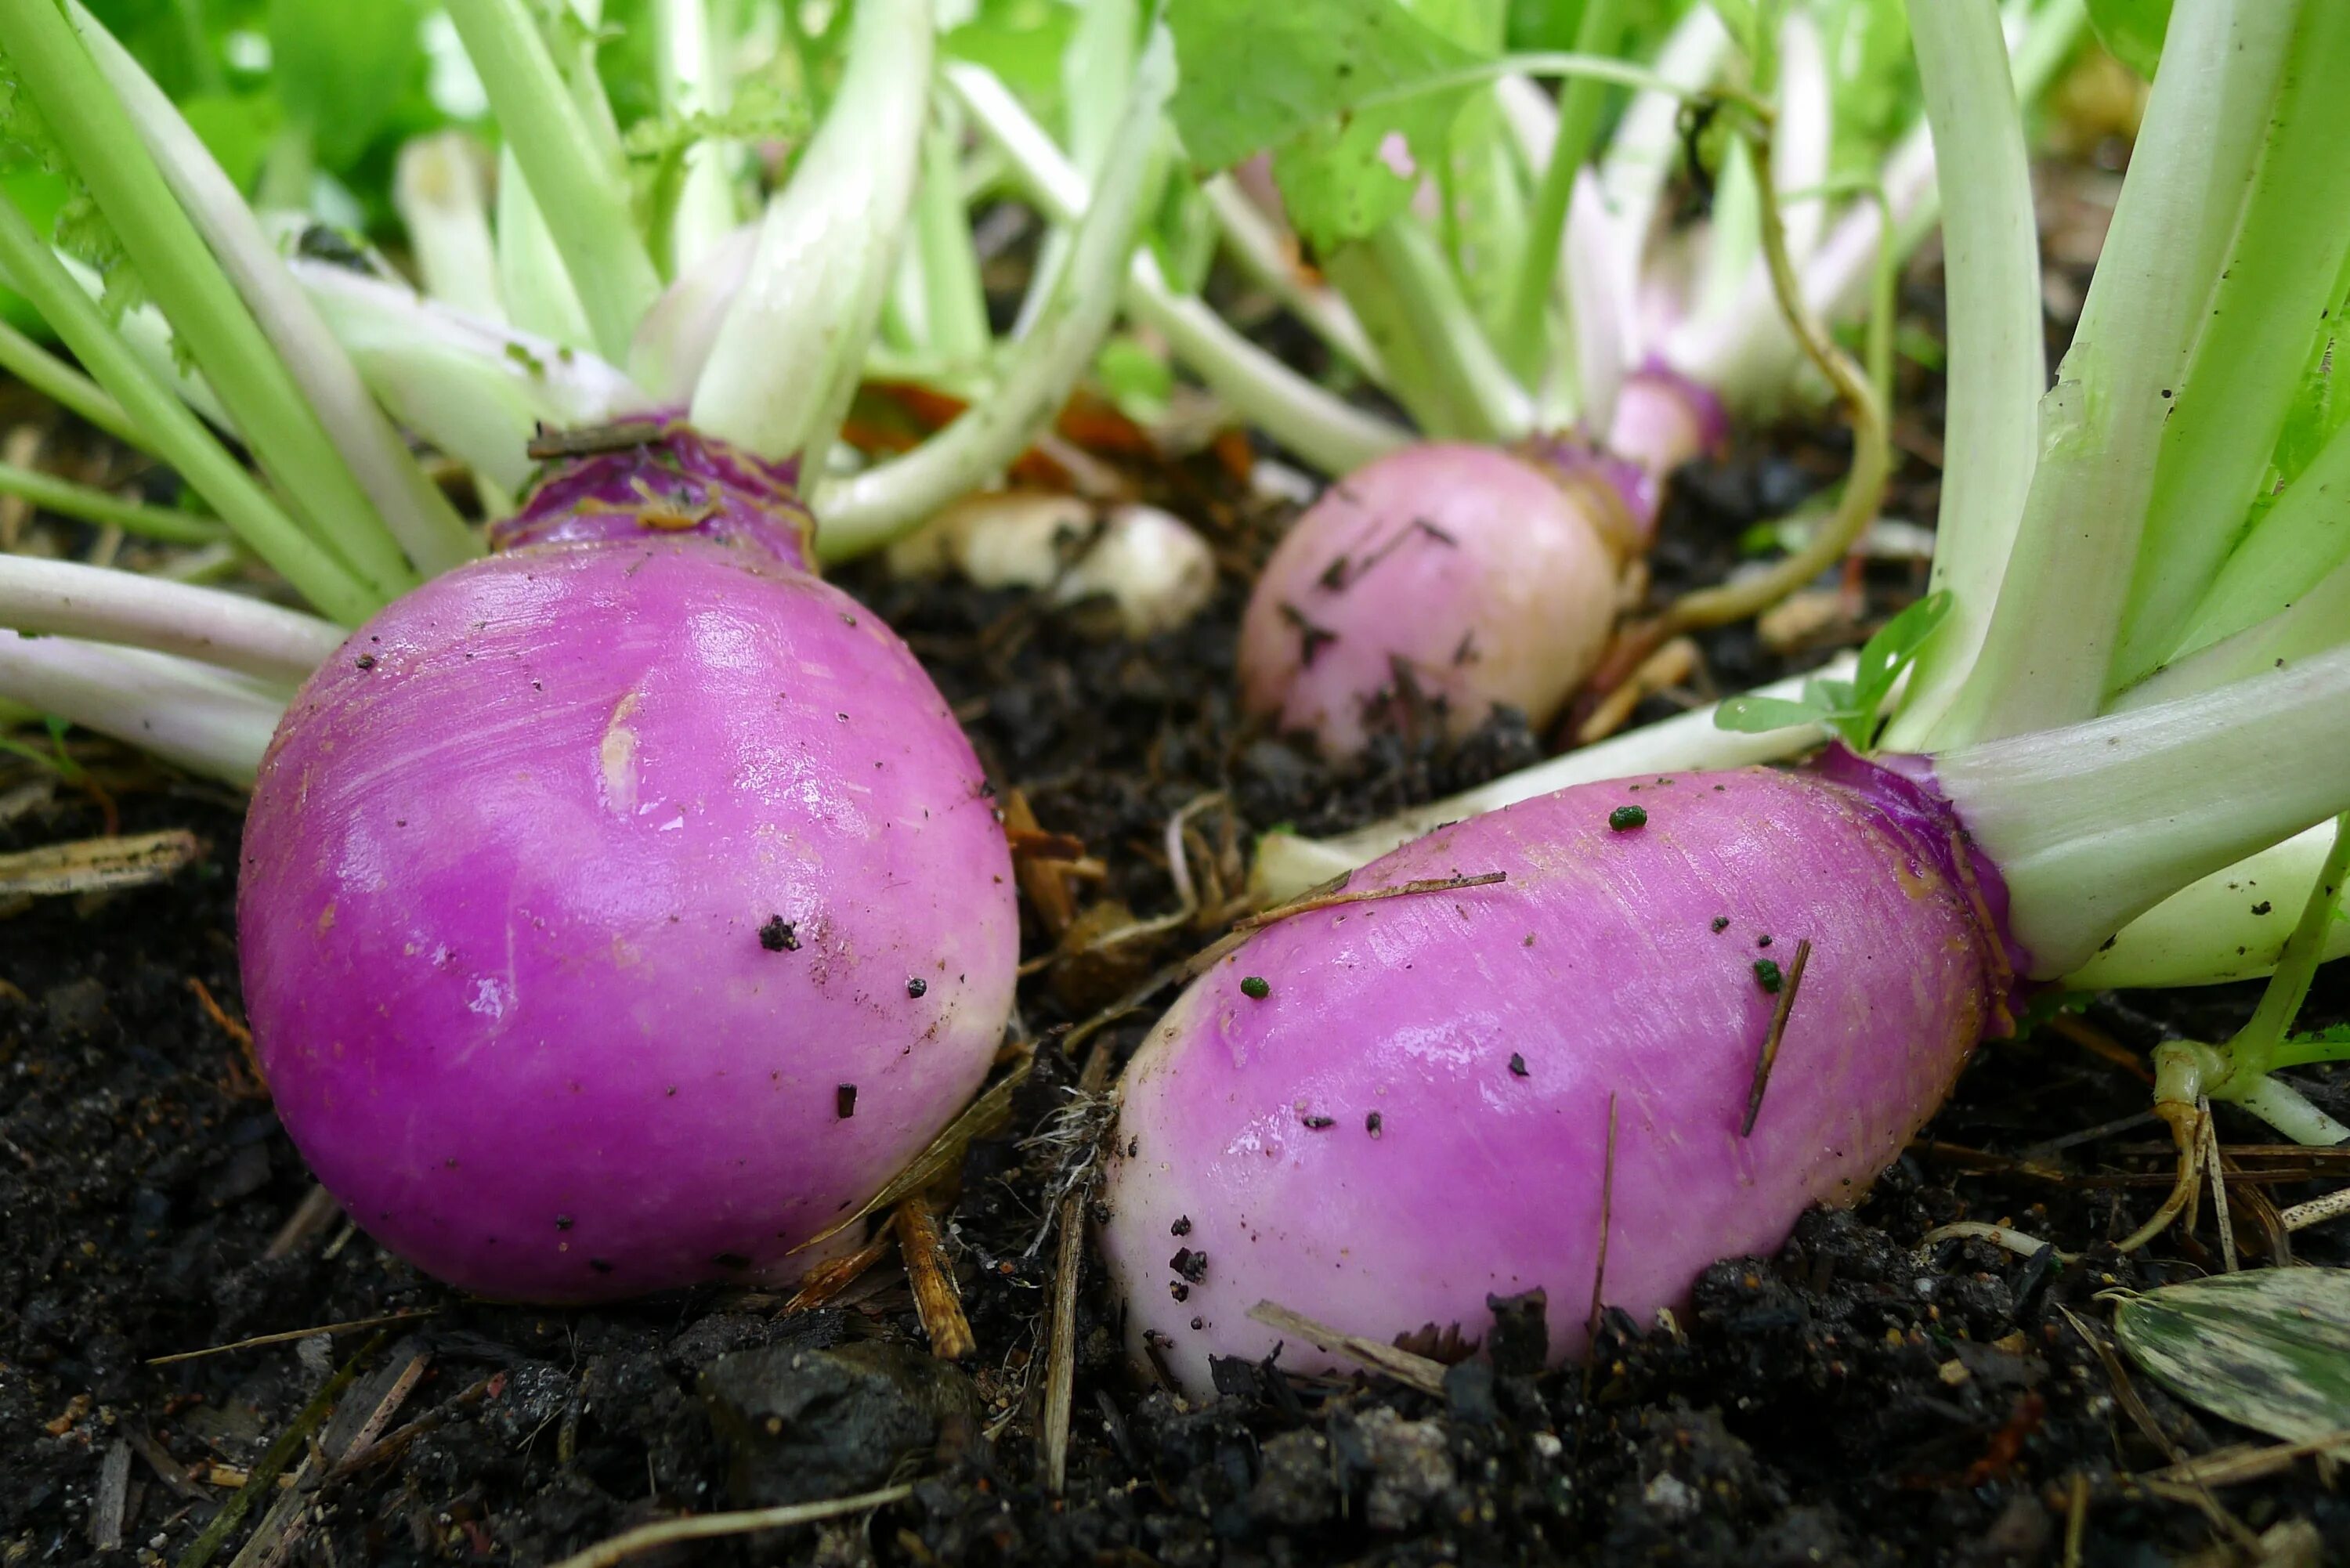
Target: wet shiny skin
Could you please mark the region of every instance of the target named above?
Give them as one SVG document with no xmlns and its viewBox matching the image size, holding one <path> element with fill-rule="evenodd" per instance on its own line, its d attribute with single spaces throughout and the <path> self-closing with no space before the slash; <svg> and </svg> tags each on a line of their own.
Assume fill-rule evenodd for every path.
<svg viewBox="0 0 2350 1568">
<path fill-rule="evenodd" d="M 790 1250 L 878 1187 L 953 1115 L 983 1077 L 1010 1005 L 1018 933 L 1008 857 L 975 757 L 941 698 L 901 642 L 847 597 L 812 577 L 696 538 L 532 547 L 465 566 L 402 598 L 359 632 L 303 690 L 265 762 L 247 826 L 239 916 L 247 1004 L 281 1118 L 322 1181 L 371 1233 L 427 1271 L 484 1294 L 555 1301 L 610 1297 L 709 1279 L 798 1272 Z M 841 1085 L 855 1085 L 854 1115 L 840 1116 Z"/>
<path fill-rule="evenodd" d="M 1985 935 L 1961 890 L 1857 792 L 1801 775 L 1756 771 L 1582 785 L 1440 830 L 1356 873 L 1354 888 L 1504 870 L 1506 882 L 1311 911 L 1269 927 L 1194 983 L 1158 1025 L 1125 1075 L 1103 1244 L 1128 1306 L 1130 1347 L 1149 1332 L 1186 1389 L 1204 1391 L 1210 1354 L 1262 1359 L 1282 1336 L 1245 1315 L 1265 1299 L 1381 1343 L 1432 1322 L 1477 1338 L 1491 1327 L 1487 1295 L 1545 1289 L 1555 1356 L 1579 1353 L 1597 1262 L 1611 1097 L 1617 1127 L 1604 1298 L 1646 1322 L 1719 1257 L 1775 1248 L 1806 1205 L 1853 1199 L 1939 1103 L 1982 1030 L 1994 983 Z M 1814 946 L 1752 1137 L 1738 1131 L 1775 998 L 1756 981 L 1755 960 L 1788 964 L 1801 938 Z M 1291 1335 L 1281 1364 L 1295 1370 L 1338 1364 Z M 1610 812 L 1630 803 L 1646 809 L 1645 826 L 1612 830 Z M 1170 1267 L 1180 1248 L 1207 1255 L 1195 1282 Z"/>
</svg>

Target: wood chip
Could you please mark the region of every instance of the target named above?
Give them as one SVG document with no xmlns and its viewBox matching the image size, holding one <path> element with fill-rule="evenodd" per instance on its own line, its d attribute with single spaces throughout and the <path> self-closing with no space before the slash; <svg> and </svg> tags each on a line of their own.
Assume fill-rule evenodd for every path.
<svg viewBox="0 0 2350 1568">
<path fill-rule="evenodd" d="M 1441 1397 L 1445 1367 L 1439 1362 L 1375 1340 L 1344 1333 L 1268 1300 L 1252 1308 L 1247 1315 L 1253 1320 L 1310 1343 L 1329 1353 L 1343 1355 L 1421 1392 Z"/>
<path fill-rule="evenodd" d="M 941 1228 L 926 1197 L 918 1194 L 902 1201 L 895 1210 L 893 1222 L 919 1315 L 935 1356 L 944 1361 L 958 1361 L 976 1350 L 975 1340 L 963 1311 Z"/>
<path fill-rule="evenodd" d="M 202 857 L 202 845 L 192 833 L 177 829 L 142 835 L 88 839 L 0 856 L 0 896 L 63 896 L 146 886 L 162 882 Z"/>
<path fill-rule="evenodd" d="M 98 1552 L 112 1551 L 122 1544 L 130 1478 L 131 1449 L 128 1441 L 119 1438 L 108 1449 L 100 1466 L 99 1478 L 90 1504 L 89 1529 L 92 1546 Z"/>
</svg>

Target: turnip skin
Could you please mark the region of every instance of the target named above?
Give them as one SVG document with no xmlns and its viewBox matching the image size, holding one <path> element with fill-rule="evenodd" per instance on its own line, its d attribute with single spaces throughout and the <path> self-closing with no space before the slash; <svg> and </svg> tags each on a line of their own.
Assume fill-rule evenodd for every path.
<svg viewBox="0 0 2350 1568">
<path fill-rule="evenodd" d="M 433 580 L 364 626 L 302 691 L 263 764 L 247 825 L 239 913 L 246 1003 L 281 1119 L 323 1183 L 366 1229 L 421 1269 L 483 1294 L 556 1303 L 610 1298 L 702 1281 L 797 1272 L 790 1250 L 879 1188 L 964 1104 L 985 1073 L 1010 1007 L 1018 932 L 1008 856 L 977 761 L 946 706 L 903 644 L 844 593 L 748 548 L 638 528 L 608 542 L 545 545 L 488 558 Z"/>
<path fill-rule="evenodd" d="M 1679 1302 L 1714 1259 L 1776 1247 L 1808 1204 L 1851 1202 L 1939 1103 L 1990 1021 L 2002 1017 L 2011 959 L 1992 932 L 2001 895 L 1987 865 L 1955 865 L 1948 816 L 1906 780 L 1847 761 L 1855 784 L 1762 770 L 1577 786 L 1438 831 L 1357 872 L 1354 888 L 1503 870 L 1506 882 L 1311 911 L 1269 926 L 1195 982 L 1153 1032 L 1123 1076 L 1103 1239 L 1138 1357 L 1154 1346 L 1186 1389 L 1205 1390 L 1210 1354 L 1263 1358 L 1281 1337 L 1245 1315 L 1265 1299 L 1380 1342 L 1430 1323 L 1480 1335 L 1491 1324 L 1486 1296 L 1546 1289 L 1556 1356 L 1579 1355 L 1597 1253 L 1611 1095 L 1618 1120 L 1604 1298 L 1641 1318 Z M 1800 938 L 1814 948 L 1752 1137 L 1738 1135 L 1775 997 L 1757 981 L 1756 960 L 1788 965 Z M 1295 1370 L 1341 1365 L 1290 1336 L 1281 1364 Z M 1612 810 L 1642 806 L 1644 826 L 1612 829 Z"/>
<path fill-rule="evenodd" d="M 1603 649 L 1616 614 L 1619 580 L 1607 518 L 1615 495 L 1601 482 L 1565 485 L 1532 463 L 1492 447 L 1442 442 L 1417 445 L 1375 461 L 1335 485 L 1296 521 L 1262 572 L 1243 619 L 1239 655 L 1245 707 L 1284 732 L 1312 732 L 1326 755 L 1340 759 L 1358 750 L 1368 732 L 1391 723 L 1407 682 L 1423 697 L 1442 700 L 1451 732 L 1471 733 L 1503 702 L 1544 723 L 1580 682 Z"/>
<path fill-rule="evenodd" d="M 1709 452 L 1718 452 L 1726 445 L 1730 430 L 1727 412 L 1719 396 L 1700 383 L 1654 360 L 1627 377 L 1618 393 L 1605 448 L 1644 478 L 1648 514 L 1653 519 L 1663 483 L 1683 464 Z"/>
</svg>

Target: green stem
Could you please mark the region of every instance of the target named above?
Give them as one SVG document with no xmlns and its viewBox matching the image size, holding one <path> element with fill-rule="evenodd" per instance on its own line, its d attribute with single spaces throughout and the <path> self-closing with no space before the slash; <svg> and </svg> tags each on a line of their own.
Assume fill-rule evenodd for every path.
<svg viewBox="0 0 2350 1568">
<path fill-rule="evenodd" d="M 1584 80 L 1659 93 L 1685 102 L 1731 101 L 1767 110 L 1748 95 L 1736 89 L 1697 87 L 1674 81 L 1655 71 L 1604 56 L 1577 52 L 1546 51 L 1509 54 L 1419 78 L 1408 83 L 1366 95 L 1356 104 L 1356 113 L 1419 97 L 1486 84 L 1510 74 Z"/>
<path fill-rule="evenodd" d="M 2232 635 L 2274 613 L 2278 605 L 2292 605 L 2350 554 L 2350 424 L 2344 425 L 2272 505 L 2218 572 L 2178 641 L 2181 651 L 2191 652 Z"/>
<path fill-rule="evenodd" d="M 507 317 L 517 329 L 584 351 L 595 352 L 595 335 L 563 261 L 560 249 L 534 197 L 511 144 L 500 150 L 494 201 L 497 289 Z"/>
<path fill-rule="evenodd" d="M 822 559 L 837 560 L 881 546 L 986 479 L 1010 461 L 1059 409 L 1095 351 L 1114 314 L 1139 212 L 1155 185 L 1153 148 L 1159 136 L 1159 115 L 1176 76 L 1171 36 L 1159 29 L 1141 56 L 1125 115 L 1102 162 L 1097 190 L 1085 213 L 1052 298 L 1004 365 L 996 389 L 911 452 L 864 472 L 818 502 L 817 549 Z"/>
<path fill-rule="evenodd" d="M 742 217 L 729 168 L 733 150 L 728 143 L 707 139 L 683 151 L 684 165 L 672 202 L 663 220 L 667 271 L 671 278 L 688 273 L 739 224 Z M 731 97 L 723 48 L 714 47 L 711 18 L 704 0 L 654 0 L 654 25 L 660 90 L 665 108 L 672 114 L 719 113 L 726 109 Z"/>
<path fill-rule="evenodd" d="M 297 119 L 286 122 L 272 140 L 263 161 L 255 200 L 264 209 L 306 213 L 310 209 L 311 192 L 317 171 L 314 132 L 307 121 Z"/>
<path fill-rule="evenodd" d="M 150 293 L 298 516 L 381 598 L 390 598 L 418 580 L 306 397 L 168 186 L 120 99 L 110 88 L 56 0 L 0 0 L 0 41 Z"/>
<path fill-rule="evenodd" d="M 922 170 L 915 202 L 915 235 L 920 255 L 928 348 L 951 364 L 969 369 L 983 365 L 993 342 L 968 215 L 962 198 L 958 125 L 943 99 L 936 107 L 923 136 Z"/>
<path fill-rule="evenodd" d="M 98 385 L 6 322 L 0 320 L 0 366 L 36 390 L 130 446 L 141 451 L 151 450 L 149 438 L 139 431 L 120 407 Z"/>
<path fill-rule="evenodd" d="M 2314 883 L 2334 839 L 2331 822 L 2314 827 L 2213 873 L 2167 898 L 2130 923 L 2062 983 L 2069 990 L 2147 989 L 2216 984 L 2264 977 L 2280 961 L 2293 897 Z M 2350 920 L 2331 928 L 2325 955 L 2329 961 L 2350 952 Z"/>
<path fill-rule="evenodd" d="M 1466 422 L 1456 433 L 1484 441 L 1510 441 L 1526 434 L 1533 425 L 1532 400 L 1485 335 L 1434 236 L 1410 213 L 1400 213 L 1382 224 L 1364 242 L 1392 283 L 1424 364 L 1444 383 L 1448 402 Z"/>
<path fill-rule="evenodd" d="M 1596 140 L 1607 84 L 1589 75 L 1571 77 L 1561 94 L 1558 122 L 1529 214 L 1526 243 L 1517 268 L 1499 340 L 1504 363 L 1523 382 L 1538 378 L 1550 354 L 1549 330 L 1555 280 L 1574 186 Z M 1588 56 L 1609 56 L 1621 36 L 1627 7 L 1625 0 L 1586 0 L 1577 25 L 1573 52 Z"/>
<path fill-rule="evenodd" d="M 1979 658 L 1930 737 L 1939 746 L 2054 728 L 2100 711 L 2137 563 L 2163 431 L 2175 393 L 2251 181 L 2292 32 L 2292 8 L 2268 0 L 2215 0 L 2175 11 L 2165 52 L 2195 68 L 2160 72 L 2073 345 L 2040 408 L 2039 455 Z M 1999 460 L 1968 455 L 1968 467 L 1987 469 Z"/>
<path fill-rule="evenodd" d="M 1078 0 L 1076 27 L 1059 61 L 1064 122 L 1073 165 L 1089 182 L 1097 178 L 1124 104 L 1124 90 L 1137 56 L 1142 7 L 1128 0 Z M 1033 275 L 1050 279 L 1066 265 L 1073 235 L 1065 224 L 1050 226 L 1038 249 Z M 1024 296 L 1010 336 L 1025 337 L 1051 291 L 1032 289 Z"/>
<path fill-rule="evenodd" d="M 2350 239 L 2342 220 L 2350 197 L 2350 5 L 2304 3 L 2238 228 L 2200 324 L 2194 357 L 2168 400 L 2144 533 L 2109 683 L 2117 688 L 2141 677 L 2178 650 L 2188 619 L 2238 539 L 2295 395 L 2313 323 L 2324 319 Z"/>
<path fill-rule="evenodd" d="M 478 556 L 480 548 L 440 489 L 432 483 L 296 283 L 277 248 L 244 202 L 234 184 L 167 98 L 105 30 L 77 7 L 75 15 L 98 65 L 121 99 L 164 176 L 314 415 L 323 432 L 408 560 L 427 575 L 447 569 Z"/>
<path fill-rule="evenodd" d="M 623 363 L 635 327 L 660 292 L 660 277 L 637 232 L 626 181 L 616 167 L 590 153 L 600 146 L 599 131 L 581 110 L 523 0 L 451 0 L 447 10 L 486 89 L 502 131 L 514 152 L 585 311 L 596 345 L 607 359 Z"/>
<path fill-rule="evenodd" d="M 21 497 L 45 511 L 96 524 L 119 527 L 130 534 L 171 544 L 197 545 L 213 542 L 227 535 L 219 522 L 183 513 L 126 501 L 97 488 L 12 464 L 0 463 L 0 493 Z"/>
<path fill-rule="evenodd" d="M 2350 641 L 2350 561 L 2339 561 L 2317 582 L 2293 588 L 2288 607 L 2231 636 L 2203 645 L 2166 665 L 2142 681 L 2117 693 L 2108 703 L 2110 711 L 2126 711 L 2205 690 L 2266 670 L 2282 667 Z"/>
<path fill-rule="evenodd" d="M 1455 404 L 1453 385 L 1435 370 L 1414 331 L 1401 290 L 1368 243 L 1342 245 L 1320 258 L 1322 271 L 1380 357 L 1385 372 L 1380 384 L 1399 402 L 1422 434 L 1439 439 L 1475 428 L 1474 414 Z"/>
<path fill-rule="evenodd" d="M 111 331 L 102 314 L 12 204 L 0 202 L 0 265 L 135 424 L 144 431 L 153 452 L 169 462 L 251 548 L 328 617 L 352 626 L 368 618 L 386 601 L 280 510 L 185 405 L 145 369 L 132 350 Z"/>
<path fill-rule="evenodd" d="M 2334 920 L 2344 878 L 2350 870 L 2350 815 L 2336 820 L 2334 845 L 2322 866 L 2293 930 L 2284 943 L 2276 968 L 2251 1018 L 2225 1047 L 2238 1073 L 2263 1075 L 2273 1067 L 2289 1064 L 2278 1053 L 2307 995 Z"/>
<path fill-rule="evenodd" d="M 1128 313 L 1138 324 L 1164 335 L 1171 352 L 1235 411 L 1301 457 L 1329 473 L 1342 474 L 1410 441 L 1410 432 L 1343 401 L 1238 334 L 1206 303 L 1173 291 L 1148 247 L 1139 247 L 1129 259 L 1123 297 Z M 1000 149 L 1042 213 L 1055 224 L 1073 223 L 1090 199 L 1085 180 L 1003 83 L 984 67 L 956 60 L 942 72 L 985 136 Z"/>
<path fill-rule="evenodd" d="M 1951 0 L 1912 7 L 1911 27 L 1929 125 L 1935 140 L 1940 199 L 1949 212 L 1944 232 L 1949 358 L 1945 447 L 1963 459 L 1946 466 L 1929 589 L 1951 591 L 1951 607 L 1942 628 L 1921 652 L 1884 743 L 1894 750 L 1917 748 L 1950 707 L 1981 649 L 2030 492 L 2038 450 L 2038 405 L 2045 382 L 2037 222 L 2022 125 L 1997 8 L 1991 0 Z M 1895 255 L 1893 213 L 1887 205 L 1879 232 L 1877 288 L 1889 291 Z"/>
<path fill-rule="evenodd" d="M 1274 222 L 1261 212 L 1229 175 L 1219 174 L 1204 182 L 1201 189 L 1235 263 L 1258 285 L 1270 293 L 1375 383 L 1387 386 L 1388 372 L 1378 351 L 1345 300 L 1326 287 L 1311 285 L 1301 275 L 1295 252 Z"/>
</svg>

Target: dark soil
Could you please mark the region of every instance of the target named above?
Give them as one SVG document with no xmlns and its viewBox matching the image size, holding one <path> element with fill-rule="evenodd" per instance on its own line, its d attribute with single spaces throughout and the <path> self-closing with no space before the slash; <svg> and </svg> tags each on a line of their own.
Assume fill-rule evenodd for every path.
<svg viewBox="0 0 2350 1568">
<path fill-rule="evenodd" d="M 324 1209 L 231 1036 L 203 1010 L 192 981 L 237 1012 L 232 908 L 236 802 L 93 746 L 85 754 L 126 829 L 191 826 L 210 842 L 205 862 L 167 887 L 0 910 L 0 1565 L 184 1561 L 250 1477 L 308 1465 L 297 1490 L 265 1485 L 208 1559 L 226 1563 L 270 1512 L 254 1563 L 549 1562 L 643 1521 L 735 1506 L 822 1499 L 910 1479 L 910 1500 L 839 1523 L 675 1549 L 662 1562 L 1088 1564 L 1419 1563 L 2156 1564 L 2314 1528 L 2329 1560 L 2350 1561 L 2350 1509 L 2305 1462 L 2198 1501 L 2171 1501 L 2127 1478 L 2252 1435 L 2197 1413 L 2083 1339 L 2110 1330 L 2100 1292 L 2213 1269 L 2211 1220 L 2132 1260 L 2110 1247 L 2157 1203 L 2168 1167 L 2134 1067 L 2051 1030 L 1983 1049 L 1942 1116 L 1854 1213 L 1814 1213 L 1778 1256 L 1717 1265 L 1677 1319 L 1642 1324 L 1610 1314 L 1589 1368 L 1542 1371 L 1543 1309 L 1521 1304 L 1483 1357 L 1457 1365 L 1439 1398 L 1381 1382 L 1296 1382 L 1272 1366 L 1226 1366 L 1215 1401 L 1189 1405 L 1123 1364 L 1112 1302 L 1089 1274 L 1082 1290 L 1066 1495 L 1047 1495 L 1036 1436 L 1055 1253 L 1045 1234 L 1063 1150 L 1026 1141 L 1068 1102 L 1076 1071 L 1055 1034 L 1205 938 L 1035 974 L 1022 990 L 1022 1027 L 1042 1042 L 1007 1128 L 969 1150 L 949 1237 L 979 1351 L 957 1368 L 930 1357 L 899 1262 L 884 1260 L 826 1307 L 790 1315 L 778 1295 L 733 1289 L 579 1313 L 484 1305 L 423 1280 Z M 1114 899 L 1147 916 L 1172 901 L 1159 846 L 1170 815 L 1212 790 L 1195 853 L 1212 891 L 1232 892 L 1251 836 L 1278 821 L 1336 829 L 1475 782 L 1539 754 L 1523 725 L 1500 721 L 1458 749 L 1397 740 L 1344 775 L 1239 723 L 1231 701 L 1231 643 L 1245 573 L 1277 524 L 1203 461 L 1157 475 L 1159 497 L 1208 526 L 1232 567 L 1214 608 L 1187 631 L 1132 648 L 1010 597 L 851 576 L 938 672 L 999 784 L 1104 863 L 1079 907 Z M 1791 431 L 1686 479 L 1658 569 L 1664 588 L 1722 576 L 1744 530 L 1837 472 L 1835 441 Z M 2085 1018 L 2136 1055 L 2167 1033 L 2220 1035 L 2253 992 L 2099 998 Z M 0 806 L 0 852 L 106 831 L 103 803 L 68 785 Z M 2084 1258 L 2071 1266 L 1924 1234 L 1955 1218 L 2001 1220 Z M 1731 690 L 1783 668 L 1749 628 L 1707 639 L 1708 679 Z M 1894 514 L 1931 518 L 1930 441 L 1914 434 Z M 1874 568 L 1859 629 L 1917 591 L 1914 567 Z M 395 1314 L 414 1315 L 156 1366 L 150 1357 Z M 354 1378 L 312 1437 L 281 1441 L 340 1370 Z M 2242 1245 L 2263 1250 L 2259 1187 L 2237 1189 Z M 2312 1096 L 2350 1116 L 2350 1081 L 2317 1078 Z M 2343 1262 L 2322 1229 L 2293 1239 L 2303 1258 Z M 0 770 L 0 804 L 38 774 Z M 2345 1013 L 2338 982 L 2316 1001 L 2326 1022 Z M 1910 402 L 1937 424 L 1928 378 Z M 2278 1206 L 2320 1189 L 2267 1188 Z"/>
</svg>

